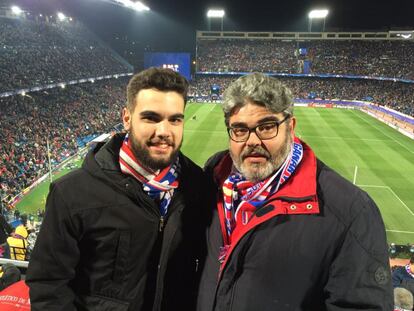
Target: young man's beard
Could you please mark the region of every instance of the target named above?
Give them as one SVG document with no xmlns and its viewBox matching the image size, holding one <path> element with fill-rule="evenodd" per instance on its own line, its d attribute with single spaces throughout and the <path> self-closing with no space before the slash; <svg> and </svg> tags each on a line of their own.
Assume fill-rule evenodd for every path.
<svg viewBox="0 0 414 311">
<path fill-rule="evenodd" d="M 277 170 L 283 163 L 286 159 L 289 154 L 291 149 L 292 139 L 289 132 L 287 132 L 286 139 L 280 149 L 276 154 L 272 156 L 267 150 L 260 146 L 251 148 L 246 148 L 239 156 L 235 156 L 230 149 L 230 154 L 233 160 L 234 167 L 250 182 L 256 183 L 265 179 Z M 252 165 L 249 167 L 243 162 L 244 158 L 249 154 L 254 152 L 260 154 L 266 157 L 267 161 L 265 163 Z"/>
<path fill-rule="evenodd" d="M 174 162 L 179 152 L 182 142 L 182 140 L 179 145 L 177 149 L 175 143 L 170 140 L 172 139 L 155 139 L 145 142 L 145 145 L 136 139 L 131 130 L 129 135 L 131 147 L 132 151 L 139 162 L 147 168 L 151 169 L 155 171 L 164 169 Z M 148 148 L 155 140 L 160 141 L 160 140 L 170 145 L 173 149 L 173 150 L 168 158 L 162 158 L 156 159 L 151 156 Z"/>
</svg>

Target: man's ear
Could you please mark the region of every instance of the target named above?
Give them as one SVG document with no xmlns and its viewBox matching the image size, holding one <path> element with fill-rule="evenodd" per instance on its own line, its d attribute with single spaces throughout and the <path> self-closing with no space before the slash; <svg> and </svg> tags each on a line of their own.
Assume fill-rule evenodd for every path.
<svg viewBox="0 0 414 311">
<path fill-rule="evenodd" d="M 292 138 L 294 138 L 295 134 L 294 130 L 296 125 L 296 118 L 293 116 L 292 115 L 290 122 L 290 130 Z"/>
<path fill-rule="evenodd" d="M 124 127 L 125 130 L 128 131 L 130 130 L 131 124 L 131 113 L 127 107 L 124 107 L 122 111 L 122 119 Z"/>
</svg>

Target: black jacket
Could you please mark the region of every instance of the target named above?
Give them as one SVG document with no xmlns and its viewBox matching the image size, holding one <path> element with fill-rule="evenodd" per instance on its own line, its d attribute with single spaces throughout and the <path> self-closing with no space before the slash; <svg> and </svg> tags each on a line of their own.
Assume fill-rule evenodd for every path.
<svg viewBox="0 0 414 311">
<path fill-rule="evenodd" d="M 181 167 L 179 178 L 179 187 L 174 193 L 165 221 L 162 221 L 158 207 L 142 189 L 141 185 L 135 179 L 120 172 L 118 160 L 119 149 L 124 138 L 117 134 L 110 142 L 89 152 L 81 168 L 64 176 L 52 184 L 46 205 L 46 213 L 29 265 L 26 281 L 30 288 L 30 297 L 33 311 L 60 310 L 134 310 L 183 310 L 194 309 L 199 260 L 203 251 L 203 222 L 202 211 L 203 171 L 182 154 L 179 155 Z"/>
<path fill-rule="evenodd" d="M 310 310 L 314 311 L 333 310 L 392 310 L 393 301 L 384 224 L 377 207 L 368 195 L 341 177 L 313 156 L 313 160 L 309 161 L 310 148 L 304 145 L 305 153 L 304 158 L 289 182 L 283 186 L 264 206 L 256 211 L 255 215 L 246 226 L 257 221 L 239 237 L 227 260 L 221 264 L 222 271 L 220 275 L 219 250 L 223 243 L 222 227 L 220 223 L 220 202 L 216 210 L 212 224 L 208 231 L 208 247 L 209 251 L 199 290 L 198 311 L 219 311 Z M 219 153 L 208 162 L 205 170 L 215 182 L 219 201 L 222 201 L 221 185 L 230 172 L 231 160 L 227 153 Z"/>
</svg>

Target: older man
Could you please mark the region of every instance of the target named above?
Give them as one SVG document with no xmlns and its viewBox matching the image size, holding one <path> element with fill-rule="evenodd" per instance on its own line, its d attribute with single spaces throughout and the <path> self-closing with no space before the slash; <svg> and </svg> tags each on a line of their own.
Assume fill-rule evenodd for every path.
<svg viewBox="0 0 414 311">
<path fill-rule="evenodd" d="M 179 151 L 182 142 L 184 114 L 188 84 L 184 78 L 171 70 L 151 68 L 134 76 L 129 83 L 127 93 L 127 105 L 124 109 L 122 118 L 127 134 L 117 134 L 108 143 L 99 145 L 88 154 L 81 169 L 76 170 L 53 183 L 47 200 L 45 217 L 30 262 L 26 281 L 29 285 L 32 310 L 120 310 L 190 310 L 195 308 L 197 277 L 197 268 L 202 251 L 203 225 L 202 209 L 205 199 L 202 195 L 203 187 L 203 171 Z"/>
<path fill-rule="evenodd" d="M 240 78 L 229 86 L 224 95 L 223 108 L 229 136 L 229 150 L 215 154 L 206 165 L 206 170 L 215 184 L 217 191 L 217 207 L 209 233 L 209 254 L 203 274 L 199 293 L 198 310 L 248 311 L 255 310 L 392 310 L 393 301 L 384 225 L 377 207 L 367 194 L 340 176 L 318 159 L 310 147 L 295 136 L 295 120 L 291 92 L 282 84 L 275 79 L 262 74 L 252 74 Z"/>
</svg>

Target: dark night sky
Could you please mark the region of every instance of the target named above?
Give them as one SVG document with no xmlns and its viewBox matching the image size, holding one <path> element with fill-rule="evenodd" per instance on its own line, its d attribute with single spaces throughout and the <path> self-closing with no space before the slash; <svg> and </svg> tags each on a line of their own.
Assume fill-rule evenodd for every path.
<svg viewBox="0 0 414 311">
<path fill-rule="evenodd" d="M 310 9 L 322 7 L 331 10 L 326 20 L 326 30 L 338 31 L 343 30 L 353 30 L 357 31 L 368 30 L 386 31 L 396 29 L 414 29 L 414 0 L 286 0 L 282 1 L 274 0 L 205 1 L 189 0 L 148 0 L 144 2 L 151 8 L 150 12 L 140 13 L 106 3 L 105 0 L 0 0 L 0 3 L 4 1 L 11 1 L 24 7 L 52 12 L 61 9 L 64 13 L 82 21 L 99 36 L 119 52 L 127 50 L 132 51 L 137 58 L 141 57 L 144 50 L 173 52 L 180 51 L 193 53 L 195 49 L 195 30 L 207 30 L 208 25 L 206 15 L 207 8 L 218 7 L 226 9 L 226 15 L 224 19 L 224 30 L 233 31 L 306 31 L 308 24 L 307 13 Z M 128 43 L 122 42 L 121 38 L 127 36 Z M 219 28 L 219 23 L 213 23 L 211 27 Z M 316 23 L 313 29 L 318 29 Z"/>
</svg>

